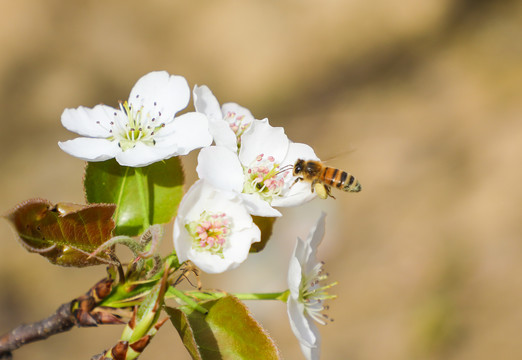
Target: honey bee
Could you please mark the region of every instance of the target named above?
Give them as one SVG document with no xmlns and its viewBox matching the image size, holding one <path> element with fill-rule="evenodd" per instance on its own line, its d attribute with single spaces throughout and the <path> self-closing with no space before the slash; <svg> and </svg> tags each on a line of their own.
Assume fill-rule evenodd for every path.
<svg viewBox="0 0 522 360">
<path fill-rule="evenodd" d="M 325 199 L 328 197 L 336 198 L 331 195 L 331 188 L 332 186 L 347 192 L 357 192 L 361 191 L 361 186 L 357 179 L 352 175 L 344 171 L 334 168 L 325 166 L 324 164 L 319 161 L 298 159 L 293 166 L 293 175 L 297 177 L 294 184 L 303 180 L 311 183 L 311 192 L 315 191 L 320 198 Z"/>
</svg>

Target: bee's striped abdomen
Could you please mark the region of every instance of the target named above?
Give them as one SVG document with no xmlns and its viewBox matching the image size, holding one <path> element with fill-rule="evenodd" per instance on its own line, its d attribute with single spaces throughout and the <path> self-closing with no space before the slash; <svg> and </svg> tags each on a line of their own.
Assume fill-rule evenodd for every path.
<svg viewBox="0 0 522 360">
<path fill-rule="evenodd" d="M 360 184 L 354 176 L 344 171 L 334 168 L 329 167 L 325 167 L 320 179 L 323 183 L 327 185 L 336 187 L 344 191 L 357 192 L 361 190 Z"/>
<path fill-rule="evenodd" d="M 345 172 L 344 173 L 348 179 L 344 185 L 342 189 L 342 190 L 352 192 L 357 192 L 361 191 L 361 186 L 358 180 L 352 175 Z"/>
<path fill-rule="evenodd" d="M 320 175 L 320 180 L 325 184 L 331 186 L 336 186 L 336 179 L 337 175 L 339 172 L 339 170 L 334 168 L 329 167 L 325 167 L 324 166 L 323 171 Z"/>
</svg>

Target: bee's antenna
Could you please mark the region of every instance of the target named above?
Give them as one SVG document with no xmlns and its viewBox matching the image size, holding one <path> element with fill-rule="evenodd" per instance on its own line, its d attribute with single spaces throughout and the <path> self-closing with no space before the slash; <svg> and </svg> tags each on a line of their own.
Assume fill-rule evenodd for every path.
<svg viewBox="0 0 522 360">
<path fill-rule="evenodd" d="M 277 175 L 284 172 L 289 170 L 293 168 L 294 166 L 293 164 L 290 164 L 286 165 L 280 168 L 279 171 L 278 171 L 273 175 Z"/>
</svg>

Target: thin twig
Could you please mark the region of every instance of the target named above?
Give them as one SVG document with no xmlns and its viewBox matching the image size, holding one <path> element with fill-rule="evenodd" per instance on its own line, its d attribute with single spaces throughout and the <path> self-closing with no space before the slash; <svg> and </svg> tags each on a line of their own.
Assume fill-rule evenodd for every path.
<svg viewBox="0 0 522 360">
<path fill-rule="evenodd" d="M 71 312 L 72 302 L 62 304 L 56 311 L 56 312 L 47 318 L 31 324 L 24 324 L 20 325 L 11 331 L 0 337 L 0 356 L 11 356 L 9 354 L 13 351 L 28 343 L 48 338 L 50 336 L 70 330 L 78 321 Z"/>
<path fill-rule="evenodd" d="M 96 284 L 85 294 L 69 302 L 62 304 L 56 311 L 56 312 L 47 318 L 31 324 L 22 324 L 0 337 L 0 359 L 11 359 L 13 351 L 26 344 L 40 340 L 43 340 L 53 335 L 68 331 L 73 327 L 97 326 L 99 324 L 122 324 L 119 314 L 113 312 L 109 309 L 97 306 L 111 291 L 113 280 L 109 279 L 103 279 Z"/>
</svg>

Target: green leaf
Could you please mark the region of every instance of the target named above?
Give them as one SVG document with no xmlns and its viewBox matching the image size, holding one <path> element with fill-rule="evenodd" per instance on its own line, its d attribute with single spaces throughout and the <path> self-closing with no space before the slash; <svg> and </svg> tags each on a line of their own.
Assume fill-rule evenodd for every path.
<svg viewBox="0 0 522 360">
<path fill-rule="evenodd" d="M 160 224 L 170 222 L 175 215 L 183 194 L 183 184 L 184 180 L 182 166 L 178 157 L 174 157 L 167 160 L 161 161 L 142 168 L 122 167 L 113 159 L 102 162 L 89 162 L 86 168 L 84 183 L 87 201 L 91 203 L 113 203 L 117 205 L 117 210 L 114 216 L 116 223 L 115 235 L 122 235 L 135 236 L 145 231 L 150 224 Z"/>
<path fill-rule="evenodd" d="M 14 210 L 9 213 L 6 217 L 14 226 L 23 245 L 28 251 L 38 253 L 48 259 L 51 263 L 63 266 L 70 266 L 81 267 L 108 263 L 108 255 L 102 252 L 95 257 L 89 258 L 89 254 L 110 238 L 115 225 L 112 216 L 115 210 L 115 206 L 111 204 L 81 205 L 65 203 L 54 205 L 49 201 L 41 199 L 32 199 L 18 205 Z"/>
<path fill-rule="evenodd" d="M 178 331 L 185 346 L 191 355 L 193 359 L 205 360 L 222 359 L 246 359 L 250 360 L 261 359 L 280 359 L 279 352 L 273 341 L 266 332 L 253 317 L 245 305 L 239 300 L 232 296 L 227 296 L 220 299 L 199 303 L 210 312 L 206 315 L 194 310 L 188 306 L 182 306 L 178 308 L 166 308 L 166 312 L 170 315 L 171 321 Z"/>
<path fill-rule="evenodd" d="M 271 237 L 273 228 L 273 224 L 275 223 L 276 217 L 268 217 L 252 216 L 253 222 L 257 225 L 261 232 L 261 240 L 258 242 L 252 244 L 250 248 L 249 252 L 256 253 L 262 251 L 268 242 L 269 238 Z"/>
<path fill-rule="evenodd" d="M 157 330 L 155 327 L 158 321 L 164 301 L 164 296 L 168 285 L 167 281 L 169 273 L 168 268 L 163 273 L 162 277 L 154 286 L 151 290 L 144 298 L 138 308 L 137 312 L 134 312 L 133 317 L 124 330 L 121 339 L 132 343 L 148 335 L 153 336 Z"/>
</svg>

